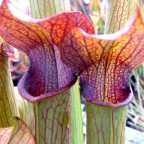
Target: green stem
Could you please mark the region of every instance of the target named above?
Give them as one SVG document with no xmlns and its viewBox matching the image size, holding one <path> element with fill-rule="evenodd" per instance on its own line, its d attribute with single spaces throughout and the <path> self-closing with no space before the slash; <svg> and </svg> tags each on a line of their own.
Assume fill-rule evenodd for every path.
<svg viewBox="0 0 144 144">
<path fill-rule="evenodd" d="M 83 144 L 83 134 L 82 119 L 82 114 L 81 103 L 80 96 L 79 85 L 79 81 L 77 81 L 77 83 L 72 87 L 70 91 L 71 95 L 71 122 L 72 130 L 71 128 L 72 134 L 72 144 Z"/>
<path fill-rule="evenodd" d="M 50 16 L 59 12 L 66 11 L 70 11 L 70 0 L 28 0 L 30 1 L 30 5 L 32 13 L 32 16 L 36 18 L 42 18 L 46 16 Z"/>
<path fill-rule="evenodd" d="M 66 144 L 70 144 L 70 130 L 69 126 L 70 118 L 70 95 L 69 90 L 65 92 L 64 91 L 61 95 L 53 96 L 53 97 L 42 100 L 39 101 L 39 100 L 32 102 L 27 102 L 33 107 L 31 107 L 33 112 L 31 122 L 33 123 L 32 132 L 35 136 L 36 142 L 38 144 L 59 144 L 61 143 Z"/>
<path fill-rule="evenodd" d="M 0 55 L 0 127 L 5 127 L 12 126 L 14 123 L 13 117 L 16 116 L 18 116 L 18 113 L 16 103 L 14 92 L 13 85 L 10 72 L 9 71 L 9 65 L 7 57 L 6 57 L 2 55 Z"/>
<path fill-rule="evenodd" d="M 124 26 L 130 17 L 134 15 L 136 6 L 135 0 L 107 0 L 107 4 L 108 4 L 106 11 L 106 16 L 105 29 L 105 33 L 112 33 L 117 31 Z"/>
<path fill-rule="evenodd" d="M 68 144 L 75 144 L 80 143 L 78 144 L 83 144 L 82 124 L 81 111 L 80 98 L 81 97 L 76 97 L 75 93 L 79 96 L 79 88 L 78 81 L 72 88 L 64 92 L 59 95 L 48 98 L 43 100 L 39 100 L 32 102 L 26 101 L 26 100 L 21 103 L 19 102 L 21 110 L 20 115 L 21 113 L 21 117 L 26 123 L 32 131 L 32 132 L 36 139 L 36 143 L 39 144 L 61 144 L 59 143 Z"/>
<path fill-rule="evenodd" d="M 87 134 L 88 132 L 87 143 L 90 144 L 125 144 L 125 127 L 127 111 L 127 107 L 114 108 L 102 106 L 97 106 L 87 102 Z"/>
</svg>

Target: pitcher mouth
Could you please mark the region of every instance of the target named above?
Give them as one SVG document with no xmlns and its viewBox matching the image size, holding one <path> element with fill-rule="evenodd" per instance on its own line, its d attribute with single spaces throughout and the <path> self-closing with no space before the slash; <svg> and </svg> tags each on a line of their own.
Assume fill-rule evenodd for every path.
<svg viewBox="0 0 144 144">
<path fill-rule="evenodd" d="M 131 92 L 128 97 L 122 102 L 121 102 L 114 104 L 110 102 L 106 102 L 94 101 L 87 99 L 87 102 L 91 102 L 89 103 L 99 106 L 101 106 L 113 108 L 117 108 L 126 106 L 132 101 L 133 95 Z"/>
<path fill-rule="evenodd" d="M 20 94 L 22 97 L 30 102 L 40 101 L 50 98 L 54 96 L 59 95 L 64 92 L 71 88 L 75 83 L 77 80 L 77 78 L 74 78 L 69 84 L 64 87 L 63 87 L 58 90 L 51 92 L 47 92 L 49 93 L 42 94 L 38 96 L 33 96 L 26 90 L 25 85 L 25 81 L 27 73 L 20 79 L 20 80 L 18 84 L 18 90 Z"/>
</svg>

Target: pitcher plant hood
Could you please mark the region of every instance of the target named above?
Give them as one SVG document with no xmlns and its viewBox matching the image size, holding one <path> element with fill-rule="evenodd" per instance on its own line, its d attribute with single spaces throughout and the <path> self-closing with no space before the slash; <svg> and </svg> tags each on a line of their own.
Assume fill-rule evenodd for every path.
<svg viewBox="0 0 144 144">
<path fill-rule="evenodd" d="M 22 96 L 26 98 L 31 101 L 41 99 L 58 94 L 64 90 L 68 89 L 76 80 L 77 78 L 71 69 L 61 61 L 60 56 L 59 50 L 56 48 L 62 43 L 65 36 L 68 33 L 75 27 L 79 27 L 89 33 L 94 33 L 93 27 L 86 16 L 79 12 L 73 12 L 61 13 L 54 16 L 43 19 L 34 19 L 27 16 L 19 12 L 14 8 L 12 6 L 7 0 L 4 0 L 1 5 L 0 10 L 0 34 L 8 44 L 25 52 L 28 56 L 30 60 L 30 64 L 28 72 L 24 75 L 19 84 L 19 90 Z"/>
<path fill-rule="evenodd" d="M 88 34 L 82 30 L 78 28 L 73 29 L 67 36 L 63 42 L 60 47 L 61 57 L 64 63 L 68 66 L 72 68 L 72 71 L 80 75 L 81 73 L 81 78 L 82 93 L 86 98 L 90 102 L 95 104 L 116 107 L 122 106 L 127 104 L 131 100 L 132 96 L 130 93 L 129 83 L 128 83 L 132 70 L 136 68 L 140 64 L 144 61 L 144 24 L 139 10 L 137 10 L 137 14 L 131 18 L 127 25 L 119 31 L 113 34 L 102 35 L 98 35 Z"/>
</svg>

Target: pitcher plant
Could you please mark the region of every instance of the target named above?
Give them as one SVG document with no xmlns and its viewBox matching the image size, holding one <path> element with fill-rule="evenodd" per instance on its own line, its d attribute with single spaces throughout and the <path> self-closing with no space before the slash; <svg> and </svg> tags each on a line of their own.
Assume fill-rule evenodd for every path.
<svg viewBox="0 0 144 144">
<path fill-rule="evenodd" d="M 61 61 L 59 52 L 57 48 L 63 41 L 64 36 L 74 27 L 80 27 L 89 33 L 93 33 L 93 28 L 87 17 L 79 12 L 62 13 L 55 16 L 40 20 L 33 19 L 29 17 L 21 15 L 25 20 L 21 20 L 14 16 L 16 11 L 12 6 L 7 7 L 7 1 L 3 1 L 0 12 L 1 18 L 3 19 L 3 23 L 1 26 L 3 35 L 7 42 L 11 45 L 22 50 L 29 56 L 30 62 L 30 66 L 28 71 L 23 77 L 20 82 L 18 87 L 21 95 L 23 97 L 32 103 L 33 107 L 34 115 L 34 120 L 32 120 L 34 127 L 33 131 L 34 131 L 37 143 L 58 143 L 61 141 L 64 143 L 70 143 L 71 139 L 70 140 L 69 117 L 69 94 L 69 88 L 76 82 L 77 78 L 73 72 Z M 7 31 L 8 37 L 4 34 L 4 29 Z M 9 9 L 9 7 L 12 11 L 12 14 Z M 11 23 L 9 26 L 9 22 Z"/>
<path fill-rule="evenodd" d="M 87 144 L 125 144 L 125 126 L 127 110 L 127 104 L 132 100 L 131 88 L 129 85 L 129 81 L 132 71 L 133 70 L 144 61 L 143 46 L 144 48 L 144 23 L 139 8 L 136 9 L 135 1 L 129 2 L 131 1 L 118 0 L 108 0 L 107 3 L 109 4 L 106 10 L 106 18 L 105 33 L 114 33 L 99 35 L 94 33 L 94 28 L 88 17 L 79 12 L 65 12 L 54 15 L 57 11 L 62 11 L 56 8 L 55 12 L 49 11 L 50 15 L 46 9 L 42 12 L 44 1 L 39 1 L 33 5 L 31 0 L 32 14 L 35 18 L 41 18 L 48 15 L 54 16 L 36 19 L 23 14 L 11 5 L 7 0 L 3 0 L 0 9 L 0 36 L 10 45 L 25 52 L 29 58 L 30 62 L 29 68 L 27 72 L 20 81 L 18 87 L 21 96 L 28 101 L 32 111 L 31 127 L 18 119 L 16 126 L 24 126 L 28 131 L 30 137 L 34 143 L 46 144 L 57 144 L 61 143 L 66 144 L 75 143 L 74 139 L 71 135 L 70 116 L 71 107 L 70 96 L 72 93 L 71 89 L 79 77 L 82 90 L 82 95 L 86 98 L 87 118 Z M 56 4 L 60 5 L 60 3 L 46 3 L 49 4 Z M 12 142 L 14 135 L 12 138 L 8 137 Z M 11 133 L 10 127 L 7 132 Z M 18 125 L 18 121 L 20 121 L 20 125 Z M 60 6 L 59 8 L 63 10 Z"/>
</svg>

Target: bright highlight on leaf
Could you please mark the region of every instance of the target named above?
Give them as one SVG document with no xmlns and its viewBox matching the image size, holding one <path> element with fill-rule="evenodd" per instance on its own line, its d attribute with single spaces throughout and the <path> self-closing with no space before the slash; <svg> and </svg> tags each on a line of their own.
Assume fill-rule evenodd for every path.
<svg viewBox="0 0 144 144">
<path fill-rule="evenodd" d="M 3 144 L 1 143 L 5 144 L 9 144 L 8 143 L 11 137 L 13 129 L 14 128 L 10 127 L 8 128 L 0 128 L 0 143 Z"/>
<path fill-rule="evenodd" d="M 89 33 L 93 33 L 93 28 L 87 17 L 82 14 L 83 13 L 77 12 L 61 13 L 61 14 L 48 18 L 42 20 L 28 19 L 28 21 L 24 21 L 19 19 L 14 16 L 15 14 L 12 15 L 7 5 L 7 1 L 4 0 L 1 6 L 0 11 L 0 34 L 5 40 L 7 42 L 14 47 L 18 48 L 23 51 L 29 56 L 30 60 L 30 66 L 28 71 L 23 78 L 20 83 L 19 88 L 22 96 L 26 96 L 26 98 L 30 99 L 30 96 L 37 96 L 44 97 L 53 95 L 57 94 L 61 90 L 63 90 L 67 88 L 75 82 L 76 78 L 71 71 L 72 70 L 62 63 L 59 52 L 57 49 L 58 45 L 63 42 L 65 35 L 75 27 L 79 27 L 83 29 Z"/>
<path fill-rule="evenodd" d="M 137 16 L 132 18 L 132 19 L 129 23 L 129 25 L 124 28 L 120 31 L 114 34 L 108 35 L 91 35 L 86 33 L 79 29 L 75 29 L 67 36 L 62 44 L 60 49 L 62 57 L 63 62 L 73 69 L 73 71 L 77 73 L 84 71 L 81 75 L 81 85 L 83 90 L 83 94 L 90 102 L 102 105 L 119 106 L 126 104 L 131 100 L 130 91 L 128 83 L 129 78 L 131 73 L 133 69 L 144 61 L 144 24 L 142 20 L 141 16 L 138 11 Z"/>
<path fill-rule="evenodd" d="M 31 133 L 31 132 L 27 127 L 24 122 L 23 122 L 20 120 L 16 120 L 17 122 L 17 127 L 16 127 L 0 128 L 0 143 L 3 144 L 19 144 L 17 143 L 22 144 L 35 144 L 35 142 L 34 138 Z"/>
</svg>

